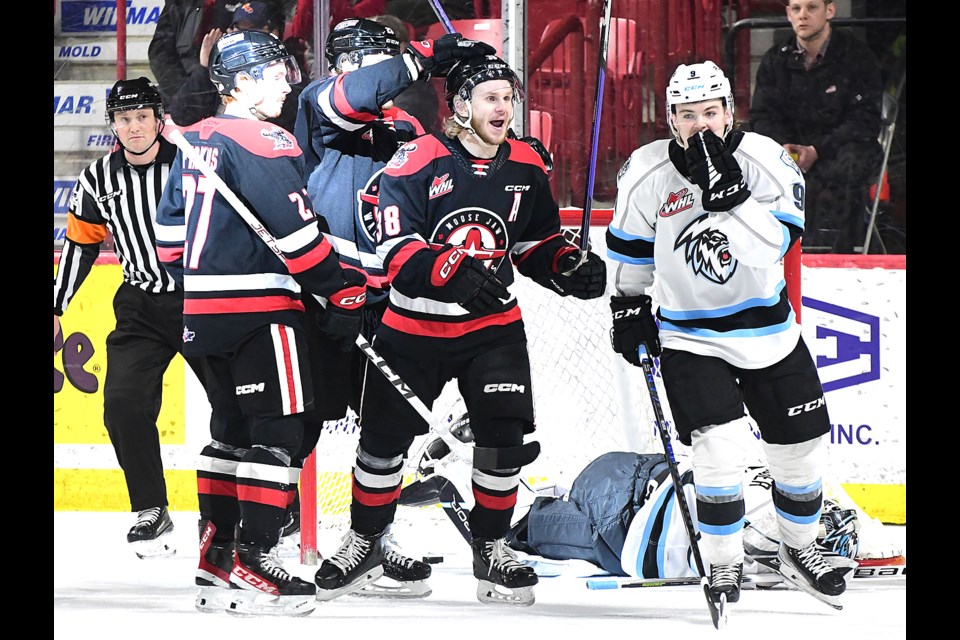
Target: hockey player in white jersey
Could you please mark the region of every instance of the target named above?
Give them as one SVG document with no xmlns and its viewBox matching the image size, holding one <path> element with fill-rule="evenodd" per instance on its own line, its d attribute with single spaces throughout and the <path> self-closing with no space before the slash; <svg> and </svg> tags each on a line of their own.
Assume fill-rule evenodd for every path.
<svg viewBox="0 0 960 640">
<path fill-rule="evenodd" d="M 821 383 L 787 295 L 781 260 L 804 232 L 804 177 L 787 152 L 769 137 L 734 130 L 734 104 L 729 81 L 714 62 L 680 65 L 671 77 L 666 93 L 671 139 L 655 141 L 634 151 L 620 170 L 614 216 L 606 235 L 609 258 L 617 263 L 611 297 L 613 349 L 633 365 L 640 366 L 639 348 L 642 343 L 651 357 L 660 356 L 660 370 L 680 441 L 692 447 L 700 551 L 709 568 L 711 593 L 716 601 L 738 602 L 743 569 L 744 500 L 742 483 L 749 435 L 745 407 L 756 422 L 773 481 L 772 491 L 781 541 L 778 554 L 785 579 L 836 608 L 846 585 L 841 572 L 825 562 L 815 542 L 822 508 L 822 484 L 830 425 Z M 655 320 L 651 292 L 659 302 Z"/>
</svg>

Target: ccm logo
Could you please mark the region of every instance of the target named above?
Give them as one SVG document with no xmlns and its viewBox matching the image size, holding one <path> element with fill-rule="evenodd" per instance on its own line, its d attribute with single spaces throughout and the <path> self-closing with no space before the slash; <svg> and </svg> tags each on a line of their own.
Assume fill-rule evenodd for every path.
<svg viewBox="0 0 960 640">
<path fill-rule="evenodd" d="M 251 394 L 259 392 L 263 392 L 265 389 L 265 383 L 261 382 L 261 383 L 252 384 L 240 385 L 236 387 L 236 395 L 244 395 Z"/>
<path fill-rule="evenodd" d="M 740 182 L 726 189 L 719 192 L 710 194 L 710 201 L 719 200 L 729 196 L 732 196 L 745 187 L 745 183 L 742 179 Z"/>
<path fill-rule="evenodd" d="M 485 393 L 508 392 L 515 392 L 524 393 L 526 386 L 513 383 L 492 383 L 484 386 L 483 391 Z"/>
<path fill-rule="evenodd" d="M 355 296 L 347 296 L 340 298 L 339 302 L 339 306 L 346 307 L 358 306 L 362 305 L 365 301 L 366 294 L 367 293 L 363 292 Z"/>
<path fill-rule="evenodd" d="M 439 277 L 444 281 L 451 275 L 453 268 L 460 260 L 464 254 L 460 249 L 451 252 L 443 265 L 439 268 L 438 273 Z"/>
<path fill-rule="evenodd" d="M 638 307 L 633 309 L 625 309 L 614 312 L 613 317 L 615 319 L 620 319 L 632 316 L 640 316 L 641 311 Z"/>
<path fill-rule="evenodd" d="M 505 185 L 505 191 L 510 192 L 516 192 L 529 191 L 531 187 L 528 185 Z"/>
<path fill-rule="evenodd" d="M 823 396 L 813 401 L 808 402 L 804 404 L 789 408 L 788 411 L 788 416 L 796 416 L 802 413 L 813 411 L 825 405 L 825 400 Z"/>
</svg>

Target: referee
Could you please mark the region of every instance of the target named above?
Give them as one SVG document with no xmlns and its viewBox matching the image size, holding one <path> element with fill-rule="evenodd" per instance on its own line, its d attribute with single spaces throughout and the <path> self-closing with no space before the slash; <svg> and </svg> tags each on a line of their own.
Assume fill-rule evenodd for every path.
<svg viewBox="0 0 960 640">
<path fill-rule="evenodd" d="M 109 232 L 114 236 L 115 251 L 123 270 L 123 280 L 113 299 L 116 326 L 106 339 L 107 372 L 104 384 L 104 422 L 125 477 L 131 508 L 139 516 L 126 537 L 140 558 L 172 555 L 176 550 L 165 536 L 175 529 L 169 513 L 157 422 L 160 410 L 163 374 L 182 347 L 183 323 L 183 293 L 162 266 L 157 251 L 153 218 L 176 153 L 176 146 L 162 137 L 163 110 L 159 93 L 146 77 L 116 82 L 106 101 L 106 121 L 119 142 L 115 150 L 90 164 L 79 176 L 68 208 L 66 237 L 54 283 L 54 340 L 60 332 L 60 317 L 87 277 Z"/>
</svg>

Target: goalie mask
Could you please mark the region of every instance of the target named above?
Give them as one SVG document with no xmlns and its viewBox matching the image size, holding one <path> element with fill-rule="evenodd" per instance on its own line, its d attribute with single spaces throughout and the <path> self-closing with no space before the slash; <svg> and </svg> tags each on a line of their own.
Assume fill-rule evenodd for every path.
<svg viewBox="0 0 960 640">
<path fill-rule="evenodd" d="M 674 121 L 676 113 L 676 105 L 700 102 L 711 100 L 721 100 L 729 112 L 727 125 L 722 136 L 725 140 L 733 127 L 734 101 L 730 83 L 721 70 L 714 62 L 708 60 L 702 63 L 678 66 L 669 81 L 666 93 L 667 118 L 671 133 L 680 145 L 685 147 L 685 142 L 681 139 Z"/>
<path fill-rule="evenodd" d="M 325 44 L 325 56 L 330 69 L 340 71 L 345 61 L 349 61 L 358 68 L 362 66 L 363 57 L 368 54 L 379 54 L 393 56 L 400 55 L 400 43 L 396 33 L 389 26 L 364 18 L 352 18 L 341 21 L 333 28 Z"/>
<path fill-rule="evenodd" d="M 860 528 L 856 509 L 842 509 L 840 505 L 832 500 L 826 499 L 823 504 L 817 541 L 818 545 L 826 552 L 833 553 L 845 558 L 856 559 L 859 547 L 858 533 Z"/>
</svg>

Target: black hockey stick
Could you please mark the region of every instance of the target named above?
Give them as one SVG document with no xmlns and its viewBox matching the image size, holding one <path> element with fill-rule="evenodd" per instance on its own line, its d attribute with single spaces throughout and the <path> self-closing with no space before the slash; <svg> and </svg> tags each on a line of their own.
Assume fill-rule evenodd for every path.
<svg viewBox="0 0 960 640">
<path fill-rule="evenodd" d="M 573 269 L 563 275 L 568 275 L 581 266 L 586 259 L 589 243 L 589 233 L 592 209 L 599 138 L 599 134 L 609 43 L 609 35 L 612 5 L 612 0 L 604 0 L 603 15 L 600 26 L 600 44 L 598 54 L 597 80 L 591 137 L 591 147 L 580 232 L 579 244 L 581 252 L 580 260 Z"/>
<path fill-rule="evenodd" d="M 641 344 L 638 349 L 638 353 L 655 417 L 656 426 L 663 446 L 671 476 L 674 484 L 677 504 L 680 510 L 690 543 L 693 557 L 714 626 L 719 629 L 726 624 L 725 597 L 716 602 L 710 592 L 709 580 L 705 572 L 688 504 L 672 447 L 654 378 L 651 361 L 645 345 Z"/>
</svg>

